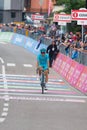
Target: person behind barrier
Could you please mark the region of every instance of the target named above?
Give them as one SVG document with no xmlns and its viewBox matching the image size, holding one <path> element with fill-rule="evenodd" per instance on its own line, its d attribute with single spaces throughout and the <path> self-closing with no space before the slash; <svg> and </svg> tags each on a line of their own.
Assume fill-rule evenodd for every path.
<svg viewBox="0 0 87 130">
<path fill-rule="evenodd" d="M 45 78 L 46 84 L 48 82 L 48 78 L 49 68 L 49 56 L 46 52 L 46 49 L 44 48 L 43 47 L 40 51 L 40 53 L 37 57 L 37 62 L 36 66 L 38 70 L 39 76 L 41 76 L 41 72 L 43 68 L 44 70 L 44 74 L 45 72 L 46 80 Z"/>
<path fill-rule="evenodd" d="M 57 51 L 57 46 L 55 41 L 53 40 L 51 44 L 47 47 L 47 52 L 49 55 L 49 66 L 52 67 L 53 59 L 54 61 L 56 57 L 58 52 Z"/>
</svg>

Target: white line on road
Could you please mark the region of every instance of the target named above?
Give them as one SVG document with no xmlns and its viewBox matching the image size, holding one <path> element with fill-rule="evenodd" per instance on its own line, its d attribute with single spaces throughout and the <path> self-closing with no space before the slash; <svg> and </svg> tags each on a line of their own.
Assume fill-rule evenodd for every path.
<svg viewBox="0 0 87 130">
<path fill-rule="evenodd" d="M 42 101 L 55 102 L 69 102 L 73 103 L 71 102 L 78 103 L 86 103 L 86 100 L 84 99 L 78 99 L 76 98 L 72 99 L 74 98 L 68 99 L 70 98 L 64 98 L 52 97 L 48 97 L 44 96 L 46 97 L 42 96 L 44 97 L 38 96 L 31 96 L 27 97 L 23 96 L 10 96 L 10 100 L 16 100 L 29 101 Z M 2 99 L 4 98 L 0 96 L 1 100 Z"/>
<path fill-rule="evenodd" d="M 24 67 L 32 67 L 32 65 L 30 64 L 23 64 Z"/>
<path fill-rule="evenodd" d="M 4 62 L 2 58 L 0 56 L 0 60 L 3 65 L 4 63 Z"/>
<path fill-rule="evenodd" d="M 10 105 L 8 103 L 4 103 L 4 107 L 8 107 Z"/>
<path fill-rule="evenodd" d="M 13 63 L 7 63 L 7 66 L 12 67 L 10 66 L 14 67 L 17 65 Z"/>
<path fill-rule="evenodd" d="M 4 94 L 4 98 L 3 111 L 0 118 L 0 123 L 4 122 L 8 114 L 9 100 L 9 93 L 7 92 L 5 93 Z M 7 90 L 8 88 L 6 77 L 5 68 L 4 61 L 0 56 L 0 60 L 2 64 L 2 74 L 4 85 L 4 90 Z"/>
<path fill-rule="evenodd" d="M 7 112 L 3 112 L 2 115 L 2 117 L 5 117 L 9 114 Z"/>
<path fill-rule="evenodd" d="M 0 44 L 7 44 L 7 42 L 1 41 L 0 40 Z"/>
<path fill-rule="evenodd" d="M 1 117 L 0 120 L 1 123 L 5 121 L 5 118 L 3 117 Z"/>
<path fill-rule="evenodd" d="M 60 95 L 48 94 L 50 95 L 44 94 L 45 97 L 53 97 L 66 98 L 71 98 L 75 99 L 73 98 L 82 99 L 86 99 L 87 101 L 87 96 L 82 96 L 84 95 L 80 96 L 79 95 L 77 96 L 73 95 L 75 96 L 71 95 Z M 43 95 L 39 93 L 40 94 L 36 94 L 24 93 L 11 93 L 10 91 L 9 95 L 23 96 L 33 96 L 37 97 L 35 96 L 43 97 Z M 0 92 L 0 95 L 3 95 L 3 92 Z M 8 88 L 8 90 L 9 90 L 9 89 Z M 0 96 L 0 98 L 1 98 L 1 97 Z"/>
<path fill-rule="evenodd" d="M 3 110 L 5 112 L 9 111 L 8 110 L 8 108 L 4 107 Z"/>
</svg>

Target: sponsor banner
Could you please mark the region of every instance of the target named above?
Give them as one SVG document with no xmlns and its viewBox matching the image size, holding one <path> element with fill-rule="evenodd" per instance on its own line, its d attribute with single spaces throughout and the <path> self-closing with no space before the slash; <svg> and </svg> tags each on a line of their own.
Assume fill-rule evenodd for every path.
<svg viewBox="0 0 87 130">
<path fill-rule="evenodd" d="M 83 71 L 81 74 L 75 86 L 76 86 L 76 88 L 85 93 L 87 93 L 87 82 L 86 84 L 87 78 L 87 67 L 85 65 Z"/>
<path fill-rule="evenodd" d="M 41 48 L 47 48 L 47 45 L 46 45 L 42 43 L 39 45 L 38 50 L 37 47 L 39 43 L 36 41 L 30 38 L 23 35 L 10 32 L 0 32 L 0 41 L 2 42 L 6 42 L 20 46 L 32 52 L 36 55 L 38 54 Z"/>
<path fill-rule="evenodd" d="M 83 92 L 87 94 L 87 76 L 83 84 L 81 89 L 82 91 Z"/>
<path fill-rule="evenodd" d="M 53 67 L 55 71 L 57 71 L 59 74 L 60 67 L 63 61 L 62 60 L 63 54 L 61 53 L 60 52 L 57 56 L 57 57 L 54 63 L 53 62 Z"/>
<path fill-rule="evenodd" d="M 38 48 L 37 50 L 36 47 L 38 46 L 38 42 L 31 38 L 29 38 L 19 34 L 15 34 L 13 38 L 12 37 L 12 42 L 10 43 L 15 44 L 19 46 L 23 47 L 29 51 L 32 52 L 37 55 L 39 52 L 41 48 L 47 48 L 47 46 L 42 43 Z"/>
<path fill-rule="evenodd" d="M 36 14 L 32 14 L 31 17 L 32 20 L 44 20 L 44 15 Z"/>
<path fill-rule="evenodd" d="M 58 72 L 61 74 L 63 73 L 64 70 L 65 72 L 66 62 L 67 58 L 64 54 L 61 58 L 62 59 L 62 63 Z"/>
<path fill-rule="evenodd" d="M 54 16 L 53 21 L 56 22 L 63 22 L 70 23 L 71 21 L 71 15 L 65 14 L 54 14 Z"/>
<path fill-rule="evenodd" d="M 78 22 L 77 20 L 77 25 L 87 25 L 87 20 L 79 20 Z"/>
<path fill-rule="evenodd" d="M 9 32 L 0 32 L 0 41 L 9 42 L 10 42 L 13 36 L 13 33 Z"/>
<path fill-rule="evenodd" d="M 52 0 L 49 0 L 48 5 L 48 17 L 50 15 L 52 8 Z"/>
<path fill-rule="evenodd" d="M 67 74 L 72 64 L 72 59 L 69 57 L 68 56 L 66 62 L 65 67 L 63 72 L 62 70 L 62 76 L 65 77 L 66 77 Z"/>
<path fill-rule="evenodd" d="M 72 10 L 71 12 L 72 20 L 87 20 L 87 10 Z"/>
<path fill-rule="evenodd" d="M 36 42 L 34 42 L 34 40 L 30 38 L 26 38 L 26 40 L 24 48 L 27 50 L 32 52 L 35 46 Z"/>
<path fill-rule="evenodd" d="M 59 53 L 57 56 L 56 60 L 54 61 L 53 66 L 54 70 L 61 74 L 71 85 L 79 90 L 84 93 L 87 93 L 87 67 L 81 64 L 80 64 L 77 62 L 73 60 L 69 57 L 62 55 L 64 54 Z"/>
<path fill-rule="evenodd" d="M 73 74 L 75 71 L 78 64 L 76 61 L 72 60 L 72 64 L 66 76 L 67 81 L 69 81 L 70 82 L 72 78 Z"/>
<path fill-rule="evenodd" d="M 74 86 L 75 86 L 79 78 L 83 71 L 84 67 L 84 66 L 78 63 L 77 64 L 73 73 L 70 80 L 70 84 Z"/>
<path fill-rule="evenodd" d="M 66 26 L 66 22 L 58 22 L 58 25 Z"/>
<path fill-rule="evenodd" d="M 81 74 L 78 80 L 78 81 L 75 86 L 76 86 L 76 88 L 85 93 L 86 91 L 87 93 L 87 83 L 85 87 L 85 82 L 87 79 L 87 67 L 85 65 L 83 71 Z"/>
<path fill-rule="evenodd" d="M 12 45 L 13 44 L 17 44 L 16 45 L 24 47 L 25 45 L 25 36 L 24 36 L 20 34 L 14 34 L 14 35 L 11 40 Z"/>
<path fill-rule="evenodd" d="M 37 50 L 37 47 L 39 43 L 33 39 L 31 38 L 26 38 L 26 40 L 24 48 L 32 52 L 36 55 L 38 55 L 40 51 L 41 48 L 47 48 L 47 46 L 45 44 L 41 43 L 41 44 L 38 48 Z"/>
</svg>

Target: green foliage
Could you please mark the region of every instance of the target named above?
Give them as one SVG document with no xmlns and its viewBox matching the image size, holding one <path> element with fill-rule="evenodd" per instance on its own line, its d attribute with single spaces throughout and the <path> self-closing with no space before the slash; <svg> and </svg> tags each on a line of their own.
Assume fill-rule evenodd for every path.
<svg viewBox="0 0 87 130">
<path fill-rule="evenodd" d="M 79 24 L 77 27 L 77 22 L 76 21 L 72 21 L 72 22 L 67 24 L 67 29 L 69 32 L 73 32 L 73 33 L 77 32 L 81 32 L 81 26 Z"/>
<path fill-rule="evenodd" d="M 70 0 L 57 0 L 57 5 L 61 5 L 65 4 Z"/>
<path fill-rule="evenodd" d="M 57 0 L 57 5 L 65 5 L 65 9 L 63 10 L 62 11 L 66 13 L 71 13 L 71 10 L 74 9 L 85 8 L 86 6 L 86 0 Z"/>
<path fill-rule="evenodd" d="M 73 9 L 77 9 L 77 10 L 81 8 L 85 8 L 86 6 L 86 0 L 57 0 L 57 5 L 65 5 L 65 9 L 57 12 L 58 13 L 65 12 L 67 14 L 71 14 L 71 10 Z M 77 26 L 77 25 L 76 21 L 72 21 L 72 23 L 67 25 L 67 28 L 69 32 L 72 31 L 72 32 L 81 31 L 81 26 Z"/>
</svg>

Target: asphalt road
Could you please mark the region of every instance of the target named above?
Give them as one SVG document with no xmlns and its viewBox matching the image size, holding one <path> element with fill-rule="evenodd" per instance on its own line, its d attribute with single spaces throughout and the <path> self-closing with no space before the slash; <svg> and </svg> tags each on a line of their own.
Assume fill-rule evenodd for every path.
<svg viewBox="0 0 87 130">
<path fill-rule="evenodd" d="M 87 97 L 83 94 L 71 86 L 59 75 L 52 69 L 50 69 L 49 77 L 49 81 L 47 85 L 48 89 L 43 96 L 41 93 L 41 89 L 38 75 L 36 75 L 36 66 L 35 68 L 36 62 L 36 56 L 33 54 L 20 47 L 14 45 L 8 44 L 0 44 L 0 130 L 86 130 L 87 128 Z"/>
</svg>

